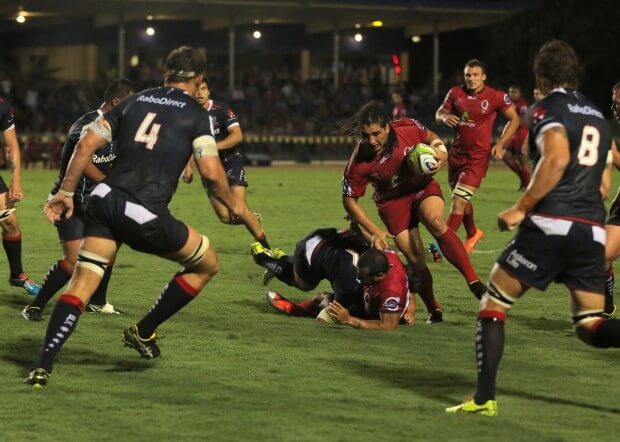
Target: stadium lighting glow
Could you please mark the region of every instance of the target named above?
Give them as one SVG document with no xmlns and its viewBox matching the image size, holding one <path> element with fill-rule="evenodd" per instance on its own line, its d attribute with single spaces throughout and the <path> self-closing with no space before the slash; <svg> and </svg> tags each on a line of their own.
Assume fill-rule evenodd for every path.
<svg viewBox="0 0 620 442">
<path fill-rule="evenodd" d="M 360 23 L 356 23 L 354 27 L 356 28 L 354 29 L 360 29 L 362 27 Z"/>
<path fill-rule="evenodd" d="M 374 27 L 382 27 L 384 25 L 383 21 L 379 20 L 375 20 L 371 22 L 371 26 Z"/>
<path fill-rule="evenodd" d="M 260 39 L 262 36 L 261 32 L 257 30 L 255 30 L 252 35 L 256 39 Z"/>
<path fill-rule="evenodd" d="M 21 24 L 25 22 L 26 20 L 25 16 L 21 14 L 20 14 L 16 17 L 16 21 Z"/>
<path fill-rule="evenodd" d="M 153 36 L 155 33 L 155 29 L 153 27 L 149 27 L 145 29 L 147 30 L 145 31 L 148 36 Z"/>
<path fill-rule="evenodd" d="M 363 39 L 363 35 L 360 33 L 356 33 L 354 36 L 354 40 L 357 42 L 361 42 Z"/>
<path fill-rule="evenodd" d="M 421 40 L 421 36 L 417 35 L 413 35 L 411 38 L 411 41 L 414 43 L 419 43 Z"/>
<path fill-rule="evenodd" d="M 137 67 L 139 64 L 139 56 L 137 55 L 132 55 L 130 59 L 130 66 L 135 67 Z"/>
<path fill-rule="evenodd" d="M 152 15 L 147 15 L 146 18 L 147 21 L 152 21 L 154 18 L 154 16 Z"/>
</svg>

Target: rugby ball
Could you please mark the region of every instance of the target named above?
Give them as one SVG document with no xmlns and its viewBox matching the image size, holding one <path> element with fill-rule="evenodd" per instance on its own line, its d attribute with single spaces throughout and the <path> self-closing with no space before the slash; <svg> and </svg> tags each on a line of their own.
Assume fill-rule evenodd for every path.
<svg viewBox="0 0 620 442">
<path fill-rule="evenodd" d="M 316 320 L 322 323 L 333 325 L 331 324 L 340 324 L 330 316 L 327 310 L 327 308 L 323 308 L 318 315 L 317 314 Z"/>
<path fill-rule="evenodd" d="M 437 171 L 436 167 L 438 163 L 434 156 L 435 152 L 433 148 L 423 143 L 417 143 L 407 154 L 406 160 L 409 167 L 417 174 L 430 176 L 435 174 Z"/>
</svg>

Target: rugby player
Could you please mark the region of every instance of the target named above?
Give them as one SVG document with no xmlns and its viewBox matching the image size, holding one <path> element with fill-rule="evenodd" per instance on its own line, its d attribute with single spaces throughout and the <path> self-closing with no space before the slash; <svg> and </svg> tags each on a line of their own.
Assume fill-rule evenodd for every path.
<svg viewBox="0 0 620 442">
<path fill-rule="evenodd" d="M 516 85 L 511 85 L 508 90 L 508 94 L 518 113 L 521 123 L 517 131 L 510 140 L 504 151 L 503 160 L 510 169 L 518 175 L 520 182 L 519 191 L 523 191 L 529 183 L 531 176 L 531 165 L 527 153 L 527 148 L 525 144 L 527 138 L 528 130 L 527 123 L 525 117 L 528 107 L 528 103 L 523 97 L 520 87 Z"/>
</svg>

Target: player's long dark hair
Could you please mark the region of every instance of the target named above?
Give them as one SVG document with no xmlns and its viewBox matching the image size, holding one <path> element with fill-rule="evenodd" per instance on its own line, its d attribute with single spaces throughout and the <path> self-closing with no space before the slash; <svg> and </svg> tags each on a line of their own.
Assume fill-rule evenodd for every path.
<svg viewBox="0 0 620 442">
<path fill-rule="evenodd" d="M 538 52 L 534 60 L 533 68 L 533 72 L 543 93 L 547 93 L 554 88 L 564 86 L 573 89 L 577 89 L 582 71 L 578 58 L 572 47 L 564 41 L 556 40 L 551 40 L 543 45 Z"/>
<path fill-rule="evenodd" d="M 372 100 L 361 107 L 353 117 L 337 122 L 338 133 L 344 135 L 351 136 L 357 141 L 361 141 L 357 159 L 364 162 L 371 161 L 375 158 L 375 153 L 371 145 L 365 141 L 362 135 L 362 127 L 373 124 L 379 124 L 382 128 L 389 124 L 390 118 L 383 104 L 375 100 Z M 395 135 L 393 130 L 390 130 L 384 149 L 389 154 L 393 149 L 395 142 Z"/>
</svg>

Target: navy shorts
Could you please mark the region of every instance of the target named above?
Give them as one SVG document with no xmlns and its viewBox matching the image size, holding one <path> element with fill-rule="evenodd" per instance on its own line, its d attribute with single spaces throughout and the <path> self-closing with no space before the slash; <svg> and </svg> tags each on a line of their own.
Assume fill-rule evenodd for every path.
<svg viewBox="0 0 620 442">
<path fill-rule="evenodd" d="M 0 194 L 6 193 L 10 190 L 9 189 L 4 180 L 0 175 Z"/>
<path fill-rule="evenodd" d="M 125 243 L 133 249 L 143 252 L 156 255 L 164 255 L 179 251 L 186 243 L 189 236 L 189 231 L 186 225 L 172 216 L 168 211 L 161 213 L 153 213 L 145 207 L 120 190 L 101 183 L 93 189 L 86 208 L 86 223 L 84 231 L 84 236 L 100 237 L 114 240 L 118 243 Z"/>
<path fill-rule="evenodd" d="M 570 288 L 603 294 L 605 289 L 605 230 L 601 226 L 568 220 L 531 215 L 519 227 L 516 235 L 507 245 L 496 262 L 505 270 L 524 284 L 544 291 L 551 282 L 561 282 Z"/>
<path fill-rule="evenodd" d="M 230 148 L 231 152 L 220 151 L 220 159 L 226 174 L 229 186 L 240 186 L 247 187 L 248 183 L 246 179 L 246 175 L 243 163 L 243 158 L 240 152 Z M 203 178 L 202 181 L 203 186 L 207 191 L 208 195 L 211 196 L 208 181 Z M 223 154 L 222 152 L 227 152 Z"/>
<path fill-rule="evenodd" d="M 61 219 L 54 224 L 57 230 L 58 238 L 62 242 L 82 239 L 84 237 L 85 217 L 83 211 L 76 206 L 73 214 L 70 219 Z"/>
</svg>

